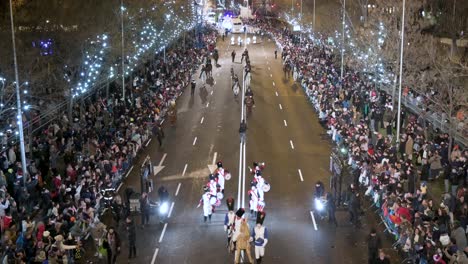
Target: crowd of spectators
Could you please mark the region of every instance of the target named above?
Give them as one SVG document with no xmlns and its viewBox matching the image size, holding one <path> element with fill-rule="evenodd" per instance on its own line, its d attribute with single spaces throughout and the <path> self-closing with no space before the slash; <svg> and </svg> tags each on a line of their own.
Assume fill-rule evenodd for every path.
<svg viewBox="0 0 468 264">
<path fill-rule="evenodd" d="M 75 259 L 83 258 L 82 241 L 90 236 L 97 241 L 96 246 L 101 249 L 108 237 L 105 230 L 105 226 L 99 219 L 99 207 L 103 205 L 104 190 L 116 188 L 133 163 L 134 158 L 153 134 L 159 132 L 169 105 L 175 106 L 175 101 L 190 81 L 192 75 L 202 60 L 206 50 L 194 48 L 194 43 L 187 43 L 187 49 L 176 45 L 164 55 L 160 54 L 145 63 L 134 73 L 126 90 L 127 97 L 124 102 L 115 90 L 108 98 L 98 93 L 75 104 L 71 120 L 65 114 L 33 138 L 27 147 L 28 167 L 22 169 L 19 153 L 19 147 L 15 144 L 5 145 L 0 157 L 0 218 L 2 259 L 3 263 L 46 263 L 70 263 Z M 215 33 L 204 34 L 204 41 L 212 41 L 217 37 Z M 23 177 L 26 168 L 29 177 Z"/>
<path fill-rule="evenodd" d="M 259 25 L 273 35 L 282 53 L 285 78 L 291 78 L 300 83 L 311 103 L 318 113 L 319 122 L 324 126 L 349 168 L 353 180 L 342 199 L 356 198 L 360 192 L 365 194 L 376 208 L 387 231 L 395 236 L 395 247 L 401 250 L 405 256 L 421 263 L 468 263 L 467 231 L 468 219 L 467 187 L 468 152 L 449 140 L 448 134 L 430 132 L 429 125 L 424 117 L 413 115 L 402 109 L 400 119 L 402 132 L 397 143 L 395 130 L 398 117 L 391 96 L 376 88 L 375 83 L 367 81 L 366 77 L 356 69 L 347 69 L 342 80 L 339 67 L 334 64 L 335 49 L 323 41 L 304 38 L 300 42 L 295 35 L 284 27 L 276 27 L 266 24 Z M 441 184 L 443 178 L 442 197 L 431 195 L 428 191 Z"/>
</svg>

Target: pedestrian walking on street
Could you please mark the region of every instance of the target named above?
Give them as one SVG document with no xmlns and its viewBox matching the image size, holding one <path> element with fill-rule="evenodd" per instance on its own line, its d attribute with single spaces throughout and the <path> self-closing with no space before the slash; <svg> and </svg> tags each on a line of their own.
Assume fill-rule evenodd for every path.
<svg viewBox="0 0 468 264">
<path fill-rule="evenodd" d="M 360 203 L 360 199 L 359 194 L 357 191 L 356 193 L 352 195 L 349 204 L 349 206 L 348 210 L 350 215 L 350 223 L 354 225 L 355 226 L 359 226 L 359 221 Z"/>
<path fill-rule="evenodd" d="M 275 48 L 274 55 L 275 55 L 275 59 L 277 59 L 277 50 Z"/>
<path fill-rule="evenodd" d="M 149 222 L 150 205 L 148 196 L 146 192 L 142 192 L 144 193 L 141 195 L 140 204 L 141 218 L 142 226 L 140 227 L 144 228 L 145 224 L 148 224 Z"/>
<path fill-rule="evenodd" d="M 239 132 L 240 136 L 240 139 L 241 143 L 244 143 L 246 138 L 246 134 L 247 126 L 244 119 L 243 119 L 240 124 Z"/>
<path fill-rule="evenodd" d="M 338 226 L 335 213 L 336 209 L 335 200 L 332 195 L 331 193 L 327 193 L 327 208 L 329 220 L 328 221 L 336 226 Z"/>
<path fill-rule="evenodd" d="M 382 245 L 380 237 L 378 236 L 375 228 L 372 228 L 370 233 L 367 239 L 368 251 L 368 262 L 369 264 L 373 264 L 377 263 L 377 260 L 379 256 L 379 249 L 380 249 Z"/>
<path fill-rule="evenodd" d="M 232 60 L 233 64 L 234 63 L 236 55 L 236 53 L 234 49 L 231 54 Z"/>
<path fill-rule="evenodd" d="M 129 250 L 129 259 L 137 257 L 136 256 L 136 229 L 135 224 L 133 220 L 130 216 L 127 216 L 126 223 L 127 224 L 128 240 L 129 246 L 128 244 Z"/>
<path fill-rule="evenodd" d="M 162 145 L 162 141 L 165 136 L 161 124 L 158 123 L 158 124 L 154 126 L 154 128 L 153 135 L 156 136 L 157 140 L 158 140 L 160 148 Z"/>
<path fill-rule="evenodd" d="M 192 78 L 191 87 L 191 95 L 193 96 L 195 92 L 196 84 L 195 80 L 193 79 Z"/>
<path fill-rule="evenodd" d="M 117 257 L 120 253 L 121 242 L 120 239 L 119 235 L 116 233 L 114 228 L 110 226 L 105 242 L 104 240 L 103 246 L 107 251 L 107 259 L 108 264 L 115 264 L 116 262 Z"/>
<path fill-rule="evenodd" d="M 378 264 L 389 264 L 391 263 L 389 258 L 386 255 L 382 249 L 380 249 L 379 252 L 379 256 L 375 263 Z"/>
</svg>

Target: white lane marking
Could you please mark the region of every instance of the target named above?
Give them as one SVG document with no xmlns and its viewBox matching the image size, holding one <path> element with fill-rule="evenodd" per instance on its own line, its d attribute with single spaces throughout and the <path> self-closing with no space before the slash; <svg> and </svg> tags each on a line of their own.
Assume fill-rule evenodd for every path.
<svg viewBox="0 0 468 264">
<path fill-rule="evenodd" d="M 214 155 L 213 159 L 212 164 L 215 164 L 217 156 L 217 152 L 215 152 Z"/>
<path fill-rule="evenodd" d="M 133 169 L 134 166 L 132 166 L 127 173 L 125 177 L 126 178 L 127 178 L 129 174 L 130 174 Z"/>
<path fill-rule="evenodd" d="M 301 170 L 302 169 L 298 169 L 298 171 L 300 178 L 302 182 L 304 181 L 303 176 Z"/>
<path fill-rule="evenodd" d="M 172 202 L 168 215 L 168 217 L 169 219 L 172 213 L 173 207 L 174 209 L 175 202 Z"/>
<path fill-rule="evenodd" d="M 279 108 L 282 110 L 283 109 L 281 104 L 279 104 Z"/>
<path fill-rule="evenodd" d="M 241 193 L 242 175 L 242 150 L 243 144 L 241 141 L 240 145 L 239 158 L 239 169 L 238 186 L 238 192 L 237 203 L 240 207 L 241 205 Z"/>
<path fill-rule="evenodd" d="M 213 95 L 214 90 L 213 92 L 212 90 L 210 94 Z"/>
<path fill-rule="evenodd" d="M 314 228 L 316 231 L 318 230 L 315 218 L 313 211 L 310 211 L 310 214 L 313 222 Z"/>
<path fill-rule="evenodd" d="M 161 159 L 160 163 L 159 161 L 159 166 L 163 166 L 162 165 L 167 155 L 167 153 L 164 153 L 162 158 Z"/>
<path fill-rule="evenodd" d="M 218 83 L 215 81 L 214 84 L 215 85 Z M 219 76 L 219 74 L 216 75 Z"/>
<path fill-rule="evenodd" d="M 283 120 L 284 122 L 285 127 L 287 127 L 288 126 L 286 120 Z"/>
<path fill-rule="evenodd" d="M 156 248 L 152 258 L 151 264 L 154 264 L 159 251 L 159 248 Z"/>
<path fill-rule="evenodd" d="M 279 96 L 277 91 L 275 92 L 276 96 Z"/>
<path fill-rule="evenodd" d="M 185 164 L 182 175 L 183 177 L 185 175 L 188 165 L 189 164 Z"/>
<path fill-rule="evenodd" d="M 168 223 L 165 223 L 165 224 L 159 239 L 159 243 L 161 243 L 163 239 L 165 233 Z"/>
<path fill-rule="evenodd" d="M 268 67 L 269 70 L 272 70 L 270 69 L 272 68 Z"/>
<path fill-rule="evenodd" d="M 195 137 L 193 143 L 193 145 L 195 145 L 197 140 L 197 137 Z"/>
<path fill-rule="evenodd" d="M 122 186 L 123 186 L 123 182 L 121 182 L 116 190 L 117 194 Z"/>
<path fill-rule="evenodd" d="M 292 140 L 290 140 L 290 145 L 293 150 L 294 148 L 294 146 Z"/>
<path fill-rule="evenodd" d="M 275 86 L 275 82 L 273 82 L 273 86 Z"/>
<path fill-rule="evenodd" d="M 209 101 L 206 105 L 207 108 L 209 105 Z"/>
<path fill-rule="evenodd" d="M 176 188 L 175 196 L 177 196 L 179 192 L 181 185 L 181 183 L 178 183 L 177 190 Z"/>
<path fill-rule="evenodd" d="M 152 139 L 150 138 L 146 144 L 145 145 L 146 148 L 150 143 Z"/>
<path fill-rule="evenodd" d="M 270 77 L 272 77 L 272 74 L 270 74 Z"/>
<path fill-rule="evenodd" d="M 203 116 L 200 122 L 200 124 L 202 124 L 204 120 L 204 118 Z"/>
</svg>

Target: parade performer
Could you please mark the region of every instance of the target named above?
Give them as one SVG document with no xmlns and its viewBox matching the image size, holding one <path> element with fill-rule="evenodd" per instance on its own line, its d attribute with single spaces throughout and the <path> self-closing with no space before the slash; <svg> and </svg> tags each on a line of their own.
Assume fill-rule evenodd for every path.
<svg viewBox="0 0 468 264">
<path fill-rule="evenodd" d="M 234 199 L 232 198 L 228 198 L 226 201 L 228 209 L 228 211 L 225 216 L 224 227 L 224 229 L 227 234 L 227 243 L 228 247 L 229 247 L 233 233 L 234 233 L 234 224 L 236 216 L 235 212 L 234 211 Z"/>
<path fill-rule="evenodd" d="M 254 186 L 252 186 L 248 193 L 250 197 L 250 203 L 249 201 L 250 209 L 250 215 L 256 217 L 258 209 L 257 211 L 257 209 L 259 197 L 258 196 L 258 191 L 256 187 Z"/>
<path fill-rule="evenodd" d="M 258 214 L 256 222 L 256 226 L 252 229 L 251 237 L 251 241 L 253 241 L 255 246 L 255 253 L 256 263 L 259 264 L 262 262 L 262 258 L 264 257 L 265 249 L 266 244 L 267 246 L 268 240 L 268 233 L 266 227 L 263 226 L 264 219 L 265 217 L 265 212 L 262 212 Z"/>
<path fill-rule="evenodd" d="M 218 176 L 217 174 L 218 179 L 217 182 L 220 187 L 220 191 L 224 194 L 225 177 L 224 177 L 226 172 L 222 166 L 222 162 L 220 161 L 218 161 L 217 166 L 218 167 L 216 172 L 217 172 Z"/>
<path fill-rule="evenodd" d="M 211 195 L 216 196 L 217 192 L 217 188 L 216 177 L 212 174 L 210 174 L 210 181 L 208 182 L 206 186 L 209 188 L 209 191 Z"/>
<path fill-rule="evenodd" d="M 240 228 L 240 231 L 237 240 L 237 244 L 235 258 L 235 264 L 240 263 L 240 255 L 242 250 L 244 250 L 250 263 L 254 264 L 253 263 L 253 259 L 251 254 L 250 245 L 249 240 L 250 242 L 250 231 L 248 225 L 246 221 L 242 221 Z"/>
<path fill-rule="evenodd" d="M 240 233 L 240 228 L 243 221 L 245 221 L 245 219 L 243 219 L 243 214 L 244 216 L 245 210 L 242 208 L 240 208 L 236 211 L 235 216 L 236 214 L 234 221 L 234 229 L 231 242 L 231 251 L 235 250 L 236 246 L 236 242 L 238 237 Z"/>
<path fill-rule="evenodd" d="M 263 178 L 260 173 L 259 173 L 256 178 L 256 186 L 258 193 L 258 197 L 260 201 L 263 201 L 264 199 L 264 192 L 263 187 L 265 184 L 265 182 Z"/>
<path fill-rule="evenodd" d="M 254 175 L 258 173 L 259 172 L 263 171 L 263 170 L 265 167 L 265 163 L 263 163 L 263 162 L 259 164 L 258 162 L 253 162 L 253 168 L 250 168 L 250 172 Z"/>
<path fill-rule="evenodd" d="M 204 194 L 203 194 L 197 207 L 198 209 L 202 204 L 203 206 L 204 222 L 206 222 L 208 218 L 211 223 L 211 220 L 213 206 L 210 202 L 211 197 L 210 190 L 209 188 L 205 186 L 204 189 Z"/>
</svg>

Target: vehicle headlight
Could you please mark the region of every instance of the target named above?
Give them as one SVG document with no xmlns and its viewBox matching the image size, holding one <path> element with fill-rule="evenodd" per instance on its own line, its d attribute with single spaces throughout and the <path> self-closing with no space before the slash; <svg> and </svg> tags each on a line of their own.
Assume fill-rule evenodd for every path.
<svg viewBox="0 0 468 264">
<path fill-rule="evenodd" d="M 324 209 L 324 205 L 323 204 L 320 200 L 321 199 L 317 199 L 316 197 L 315 202 L 315 208 L 320 211 L 322 211 Z"/>
<path fill-rule="evenodd" d="M 161 204 L 159 210 L 160 213 L 162 214 L 166 214 L 168 211 L 168 204 L 169 203 L 165 202 Z"/>
</svg>

